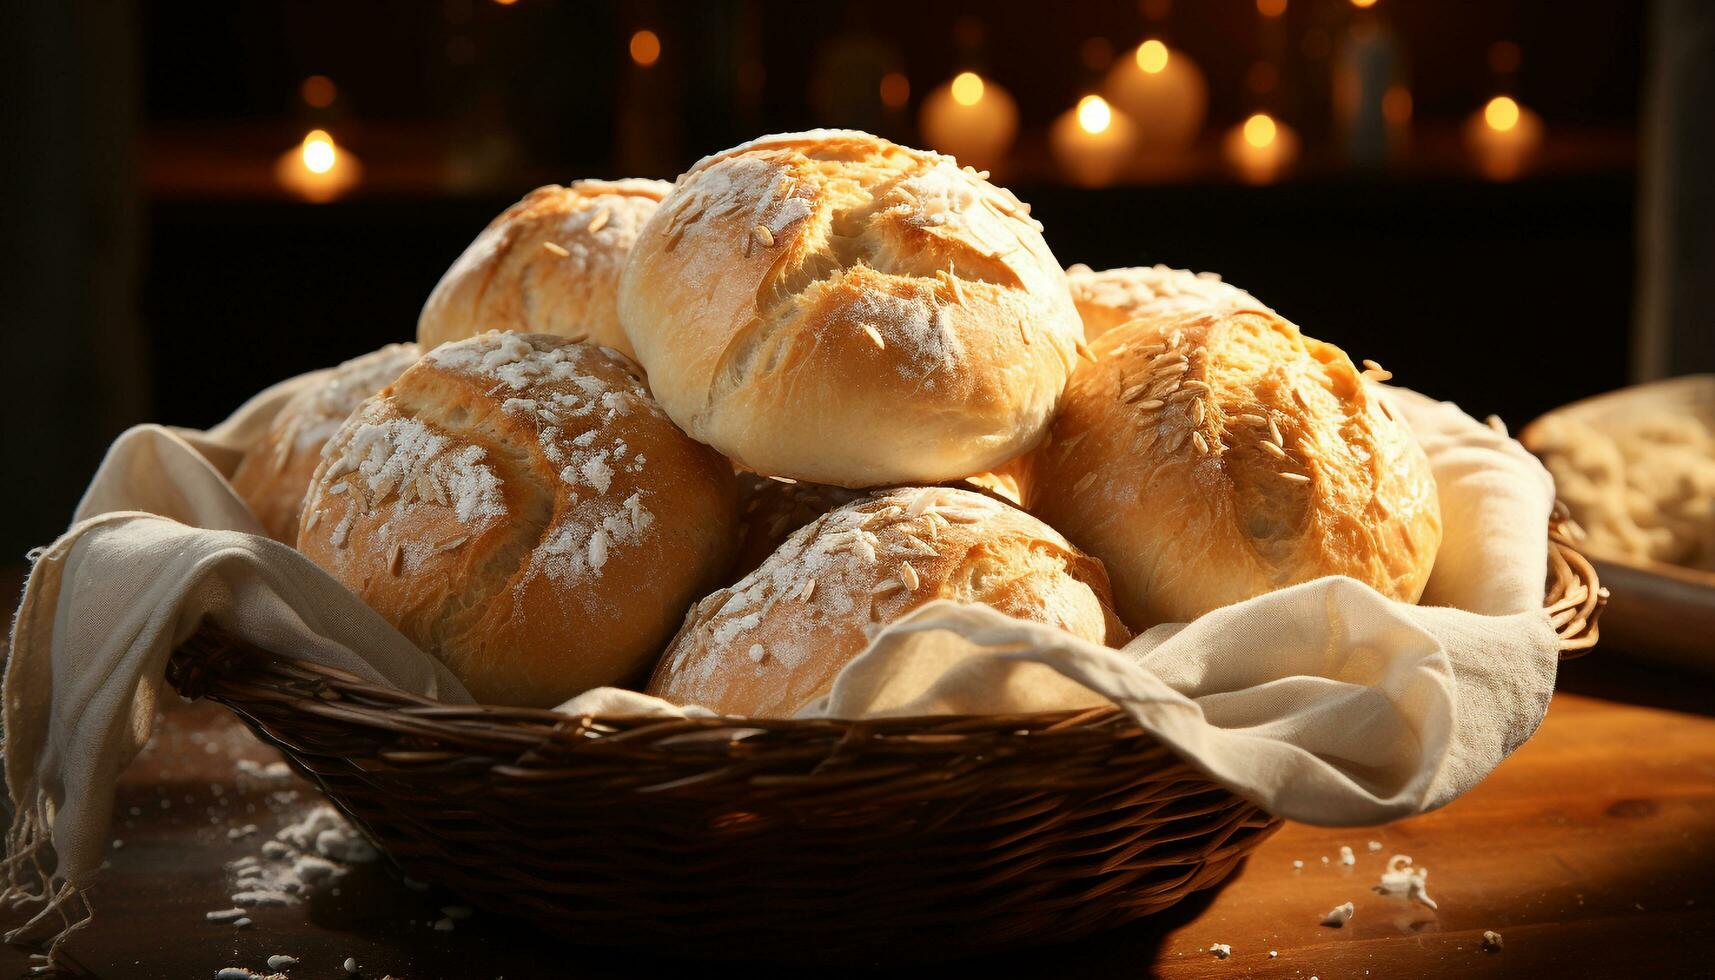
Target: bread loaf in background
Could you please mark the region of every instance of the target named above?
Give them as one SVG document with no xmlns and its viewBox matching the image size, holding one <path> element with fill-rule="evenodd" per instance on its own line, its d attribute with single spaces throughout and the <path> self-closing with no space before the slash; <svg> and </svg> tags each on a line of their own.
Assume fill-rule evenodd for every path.
<svg viewBox="0 0 1715 980">
<path fill-rule="evenodd" d="M 632 179 L 616 181 L 582 180 L 569 186 L 549 185 L 534 190 L 495 219 L 454 262 L 431 293 L 419 317 L 418 340 L 426 349 L 493 329 L 551 334 L 607 346 L 632 354 L 615 311 L 619 272 L 640 230 L 672 185 L 663 181 Z"/>
<path fill-rule="evenodd" d="M 235 490 L 246 501 L 269 536 L 289 544 L 295 543 L 304 502 L 325 443 L 363 401 L 388 385 L 420 357 L 421 350 L 416 344 L 393 344 L 338 365 L 319 380 L 292 396 L 273 418 L 263 436 L 248 450 L 230 480 Z"/>
<path fill-rule="evenodd" d="M 1384 389 L 1368 381 L 1340 348 L 1310 338 L 1273 313 L 1255 311 L 1133 320 L 1102 335 L 1091 347 L 1096 359 L 1075 374 L 1051 434 L 1032 458 L 1029 509 L 1107 565 L 1122 617 L 1136 631 L 1161 623 L 1188 621 L 1209 610 L 1324 575 L 1348 575 L 1399 601 L 1419 599 L 1442 537 L 1436 486 L 1422 449 L 1389 407 Z"/>
<path fill-rule="evenodd" d="M 357 410 L 329 442 L 301 523 L 297 546 L 421 647 L 442 660 L 480 702 L 547 707 L 592 687 L 638 680 L 693 602 L 715 583 L 732 558 L 735 500 L 733 473 L 724 458 L 680 433 L 649 395 L 635 364 L 607 349 L 546 335 L 492 333 L 438 347 Z"/>
<path fill-rule="evenodd" d="M 1054 625 L 1091 642 L 1120 646 L 1130 637 L 1111 609 L 1109 585 L 1101 564 L 1073 548 L 1060 534 L 1020 510 L 977 492 L 941 487 L 884 490 L 835 509 L 801 529 L 748 576 L 696 604 L 654 673 L 647 692 L 678 703 L 700 705 L 724 714 L 787 718 L 824 693 L 840 670 L 863 650 L 878 629 L 935 598 L 986 604 L 1012 616 Z"/>
<path fill-rule="evenodd" d="M 621 280 L 620 317 L 657 398 L 681 428 L 755 472 L 847 487 L 943 482 L 995 467 L 1028 449 L 1040 438 L 1076 361 L 1081 328 L 1064 277 L 1026 205 L 949 157 L 910 149 L 861 132 L 818 131 L 767 137 L 703 159 L 684 175 L 639 236 Z"/>
<path fill-rule="evenodd" d="M 1126 267 L 1095 271 L 1081 263 L 1066 269 L 1071 293 L 1083 323 L 1085 340 L 1091 341 L 1120 324 L 1136 318 L 1154 318 L 1192 312 L 1228 312 L 1246 309 L 1268 309 L 1247 292 L 1223 281 L 1218 274 L 1176 269 L 1160 264 L 1150 267 Z"/>
</svg>

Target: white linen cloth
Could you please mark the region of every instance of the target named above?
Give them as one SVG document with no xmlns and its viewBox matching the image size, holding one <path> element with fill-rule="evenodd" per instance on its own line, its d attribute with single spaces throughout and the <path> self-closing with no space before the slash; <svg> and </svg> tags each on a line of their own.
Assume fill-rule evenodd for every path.
<svg viewBox="0 0 1715 980">
<path fill-rule="evenodd" d="M 1189 624 L 1159 625 L 1117 652 L 983 607 L 933 602 L 881 631 L 806 714 L 834 717 L 1034 711 L 1112 703 L 1220 783 L 1281 817 L 1325 825 L 1373 824 L 1439 807 L 1474 785 L 1534 731 L 1546 710 L 1557 670 L 1557 638 L 1542 608 L 1553 486 L 1547 473 L 1519 444 L 1449 405 L 1400 389 L 1384 390 L 1427 450 L 1440 492 L 1445 537 L 1421 607 L 1392 601 L 1352 579 L 1326 577 L 1215 611 Z M 4 684 L 5 771 L 16 812 L 8 840 L 9 900 L 43 902 L 35 923 L 57 910 L 68 933 L 103 858 L 116 779 L 148 738 L 167 658 L 206 621 L 275 654 L 331 665 L 419 694 L 464 704 L 471 700 L 457 680 L 304 556 L 266 537 L 224 478 L 288 396 L 316 374 L 269 388 L 209 433 L 142 425 L 116 439 L 65 534 L 37 555 L 14 625 Z M 640 714 L 693 712 L 635 692 L 606 688 L 579 695 L 560 709 L 572 713 Z M 41 848 L 51 841 L 57 862 L 45 868 Z"/>
</svg>

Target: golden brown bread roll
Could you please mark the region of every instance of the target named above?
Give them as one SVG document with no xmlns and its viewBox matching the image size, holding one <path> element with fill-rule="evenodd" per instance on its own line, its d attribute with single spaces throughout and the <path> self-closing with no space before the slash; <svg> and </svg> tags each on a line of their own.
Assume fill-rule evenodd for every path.
<svg viewBox="0 0 1715 980">
<path fill-rule="evenodd" d="M 1054 427 L 1033 458 L 1029 509 L 1108 566 L 1121 614 L 1133 629 L 1193 619 L 1204 612 L 1278 588 L 1327 575 L 1350 575 L 1394 599 L 1418 600 L 1442 538 L 1436 487 L 1424 453 L 1404 424 L 1394 418 L 1380 389 L 1369 384 L 1340 348 L 1305 337 L 1295 326 L 1270 313 L 1255 311 L 1132 321 L 1105 334 L 1091 345 L 1097 360 L 1075 374 Z"/>
<path fill-rule="evenodd" d="M 618 320 L 615 305 L 621 267 L 641 228 L 673 185 L 663 181 L 632 179 L 617 181 L 583 180 L 566 187 L 551 184 L 534 190 L 491 222 L 446 272 L 428 298 L 418 320 L 418 341 L 426 349 L 493 329 L 551 334 L 608 346 L 631 356 L 631 349 Z"/>
<path fill-rule="evenodd" d="M 419 358 L 421 351 L 416 344 L 393 344 L 341 364 L 317 382 L 292 396 L 274 417 L 261 439 L 247 451 L 231 479 L 234 488 L 250 507 L 270 537 L 288 544 L 295 543 L 304 501 L 320 459 L 323 445 L 363 401 L 382 389 Z"/>
<path fill-rule="evenodd" d="M 440 658 L 480 702 L 549 707 L 589 688 L 630 679 L 651 661 L 693 600 L 714 582 L 730 561 L 735 508 L 733 473 L 724 459 L 680 433 L 650 397 L 634 364 L 610 350 L 546 335 L 491 333 L 434 349 L 381 394 L 364 403 L 329 442 L 306 507 L 297 545 L 426 651 Z"/>
<path fill-rule="evenodd" d="M 706 158 L 687 172 L 641 233 L 622 277 L 619 315 L 663 408 L 688 432 L 756 472 L 848 487 L 945 481 L 993 467 L 1029 449 L 1040 437 L 1076 360 L 1081 329 L 1061 271 L 1024 204 L 946 156 L 906 148 L 860 132 L 821 131 L 771 136 Z"/>
<path fill-rule="evenodd" d="M 838 672 L 865 647 L 876 630 L 935 598 L 986 604 L 1015 617 L 1052 624 L 1092 642 L 1121 645 L 1130 637 L 1111 610 L 1109 585 L 1101 564 L 1073 548 L 1057 532 L 1021 511 L 976 492 L 934 486 L 883 491 L 835 509 L 797 532 L 749 576 L 697 603 L 657 667 L 647 692 L 678 703 L 702 705 L 723 714 L 763 717 L 788 717 L 825 692 Z"/>
<path fill-rule="evenodd" d="M 1152 267 L 1127 267 L 1096 271 L 1080 263 L 1066 270 L 1071 293 L 1083 322 L 1085 341 L 1091 341 L 1120 324 L 1136 318 L 1152 318 L 1191 312 L 1227 312 L 1245 309 L 1269 309 L 1246 292 L 1223 281 L 1214 273 L 1195 273 L 1158 264 Z"/>
</svg>

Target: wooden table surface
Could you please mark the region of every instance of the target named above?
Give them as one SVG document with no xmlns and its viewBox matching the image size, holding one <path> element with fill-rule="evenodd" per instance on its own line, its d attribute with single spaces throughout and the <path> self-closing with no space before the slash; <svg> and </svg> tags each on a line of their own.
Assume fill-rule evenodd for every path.
<svg viewBox="0 0 1715 980">
<path fill-rule="evenodd" d="M 975 961 L 968 967 L 1000 976 L 1223 978 L 1246 977 L 1715 977 L 1715 681 L 1637 666 L 1611 651 L 1563 666 L 1560 690 L 1539 733 L 1481 786 L 1441 811 L 1379 828 L 1330 829 L 1290 825 L 1264 844 L 1230 882 L 1148 922 L 1071 945 Z M 205 911 L 229 907 L 233 880 L 224 863 L 255 851 L 284 820 L 315 803 L 314 790 L 294 780 L 295 800 L 236 784 L 236 762 L 277 758 L 217 706 L 176 704 L 119 791 L 112 864 L 94 893 L 97 921 L 69 942 L 72 958 L 101 978 L 212 978 L 225 965 L 261 967 L 271 953 L 299 957 L 292 977 L 342 977 L 341 962 L 354 956 L 367 978 L 651 976 L 671 969 L 701 976 L 770 975 L 762 968 L 662 962 L 647 955 L 576 949 L 480 912 L 448 933 L 430 927 L 451 896 L 418 893 L 393 880 L 379 865 L 364 866 L 302 905 L 257 910 L 248 930 L 206 922 Z M 1439 911 L 1371 892 L 1388 855 L 1406 853 L 1431 871 L 1427 884 Z M 1321 915 L 1348 900 L 1357 914 L 1343 929 L 1321 927 Z M 0 976 L 19 974 L 27 965 L 24 952 L 0 947 Z M 1480 949 L 1484 930 L 1502 933 L 1501 952 Z M 228 829 L 257 823 L 257 836 L 229 841 Z M 1213 942 L 1231 945 L 1232 956 L 1221 961 L 1206 951 Z M 1340 866 L 1342 843 L 1356 851 L 1356 866 Z M 874 973 L 892 978 L 917 972 L 898 968 Z M 920 971 L 946 977 L 947 966 Z"/>
</svg>

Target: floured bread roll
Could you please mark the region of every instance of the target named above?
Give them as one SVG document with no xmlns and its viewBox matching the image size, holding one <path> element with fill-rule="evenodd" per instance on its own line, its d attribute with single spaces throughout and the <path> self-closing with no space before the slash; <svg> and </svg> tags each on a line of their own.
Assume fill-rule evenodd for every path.
<svg viewBox="0 0 1715 980">
<path fill-rule="evenodd" d="M 618 320 L 615 305 L 621 268 L 641 228 L 673 185 L 663 181 L 632 179 L 617 181 L 583 180 L 566 187 L 551 184 L 534 190 L 491 222 L 447 271 L 432 292 L 419 316 L 418 340 L 426 349 L 493 329 L 552 334 L 611 347 L 631 356 L 631 349 Z"/>
<path fill-rule="evenodd" d="M 733 474 L 727 462 L 674 427 L 649 395 L 634 364 L 610 350 L 546 335 L 492 333 L 436 348 L 355 413 L 329 442 L 306 507 L 297 545 L 419 646 L 442 660 L 480 702 L 549 707 L 589 688 L 630 679 L 651 661 L 693 600 L 711 585 L 730 562 L 735 506 Z"/>
<path fill-rule="evenodd" d="M 1246 312 L 1132 321 L 1105 334 L 1091 347 L 1098 360 L 1076 373 L 1051 433 L 1032 461 L 1030 509 L 1107 565 L 1122 615 L 1133 629 L 1192 619 L 1212 609 L 1323 575 L 1348 575 L 1397 600 L 1417 601 L 1428 578 L 1442 534 L 1436 487 L 1424 453 L 1404 424 L 1394 418 L 1381 388 L 1369 384 L 1341 349 L 1304 336 L 1295 326 L 1270 313 Z"/>
<path fill-rule="evenodd" d="M 1101 565 L 1068 544 L 1057 532 L 1017 509 L 972 491 L 935 487 L 881 491 L 832 511 L 797 532 L 749 576 L 697 603 L 657 668 L 647 692 L 678 703 L 701 705 L 724 714 L 758 717 L 789 717 L 827 690 L 840 670 L 865 648 L 874 631 L 935 598 L 986 604 L 1015 617 L 1052 624 L 1092 642 L 1121 645 L 1130 637 L 1111 611 L 1108 581 Z"/>
<path fill-rule="evenodd" d="M 1245 309 L 1269 309 L 1247 292 L 1224 282 L 1214 273 L 1195 273 L 1158 264 L 1152 267 L 1127 267 L 1096 271 L 1080 263 L 1066 269 L 1071 293 L 1083 322 L 1085 340 L 1091 341 L 1119 324 L 1141 317 L 1148 318 L 1192 312 L 1230 312 Z"/>
<path fill-rule="evenodd" d="M 421 351 L 416 344 L 393 344 L 341 364 L 316 383 L 292 396 L 273 418 L 262 438 L 247 451 L 231 479 L 234 488 L 249 506 L 270 536 L 288 544 L 295 543 L 304 501 L 325 444 L 350 414 L 367 398 L 384 388 L 419 358 Z"/>
<path fill-rule="evenodd" d="M 706 158 L 689 170 L 641 233 L 622 278 L 619 315 L 655 394 L 680 427 L 756 472 L 848 487 L 947 481 L 991 468 L 1025 451 L 1039 439 L 1073 367 L 1081 331 L 1064 279 L 1025 204 L 947 156 L 909 149 L 860 132 L 818 131 L 767 137 Z"/>
</svg>

